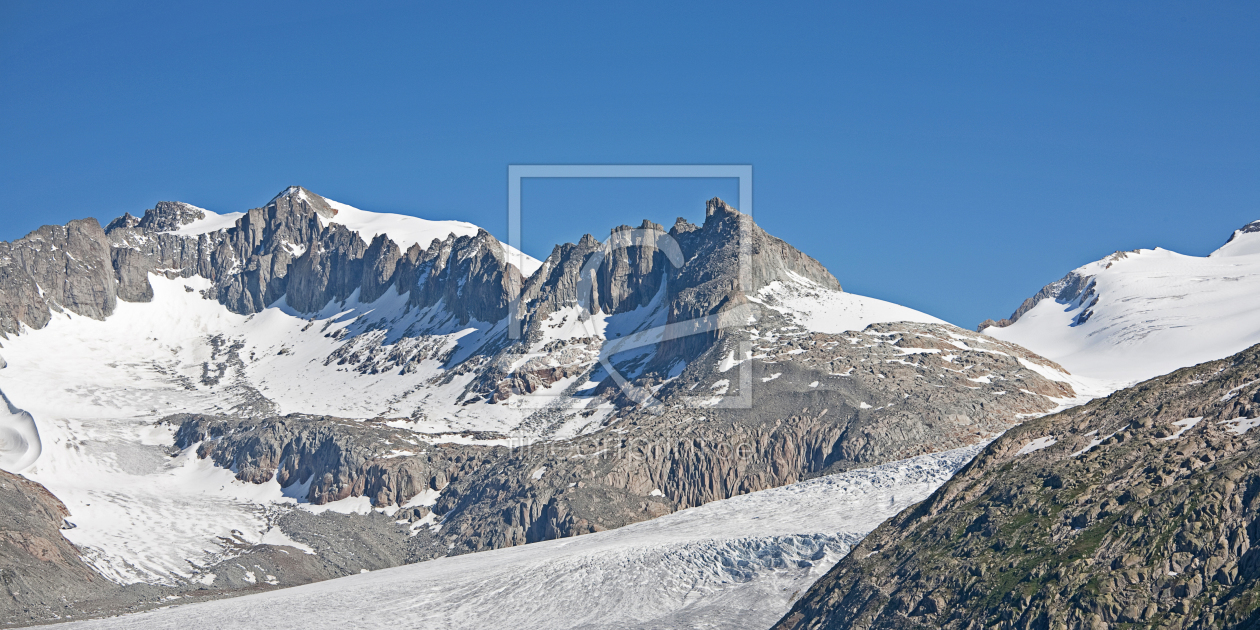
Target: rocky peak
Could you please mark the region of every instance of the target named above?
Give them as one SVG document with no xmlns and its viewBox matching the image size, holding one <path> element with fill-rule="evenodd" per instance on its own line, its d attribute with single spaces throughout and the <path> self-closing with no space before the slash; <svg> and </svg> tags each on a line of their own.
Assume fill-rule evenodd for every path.
<svg viewBox="0 0 1260 630">
<path fill-rule="evenodd" d="M 299 209 L 313 212 L 326 220 L 336 217 L 338 211 L 330 206 L 324 198 L 300 186 L 290 186 L 270 200 L 266 207 L 286 205 L 296 210 Z"/>
<path fill-rule="evenodd" d="M 117 229 L 124 229 L 135 228 L 139 226 L 141 219 L 134 216 L 127 212 L 122 216 L 115 219 L 108 224 L 105 229 L 107 233 L 112 232 Z"/>
<path fill-rule="evenodd" d="M 504 249 L 494 237 L 483 229 L 473 236 L 461 236 L 449 235 L 446 240 L 433 242 L 414 271 L 407 271 L 404 275 L 416 274 L 416 285 L 407 288 L 412 292 L 408 303 L 414 306 L 427 307 L 435 305 L 441 300 L 462 324 L 474 320 L 485 322 L 499 321 L 506 316 L 509 302 L 519 292 L 522 277 L 515 266 L 509 264 Z"/>
<path fill-rule="evenodd" d="M 706 202 L 706 223 L 708 218 L 718 214 L 739 214 L 737 210 L 718 197 L 714 197 Z"/>
<path fill-rule="evenodd" d="M 168 232 L 177 230 L 182 226 L 204 219 L 206 215 L 204 210 L 186 203 L 178 202 L 163 201 L 156 204 L 154 208 L 146 211 L 144 215 L 136 224 L 141 229 L 152 232 Z M 120 220 L 124 221 L 130 215 L 126 215 L 110 224 L 110 230 Z M 129 225 L 124 223 L 125 227 L 133 227 Z"/>
<path fill-rule="evenodd" d="M 677 237 L 678 235 L 691 232 L 700 229 L 699 227 L 689 222 L 684 217 L 678 217 L 673 227 L 670 231 L 671 236 Z"/>
</svg>

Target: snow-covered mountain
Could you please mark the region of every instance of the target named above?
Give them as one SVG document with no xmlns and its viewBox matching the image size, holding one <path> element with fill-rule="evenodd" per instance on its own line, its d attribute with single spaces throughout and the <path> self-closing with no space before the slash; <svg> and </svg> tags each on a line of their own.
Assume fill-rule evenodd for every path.
<svg viewBox="0 0 1260 630">
<path fill-rule="evenodd" d="M 1125 385 L 1172 371 L 1178 368 L 1232 355 L 1260 341 L 1260 220 L 1235 231 L 1224 246 L 1205 257 L 1188 256 L 1160 248 L 1116 253 L 1072 271 L 1028 300 L 1009 318 L 998 322 L 988 321 L 980 326 L 987 335 L 1024 346 L 1061 364 L 1071 372 Z"/>
<path fill-rule="evenodd" d="M 98 606 L 49 604 L 31 583 L 5 602 L 34 620 L 154 604 L 166 596 L 292 585 L 447 556 L 500 549 L 630 526 L 671 513 L 812 478 L 979 444 L 1025 419 L 1089 399 L 1098 388 L 1032 352 L 894 304 L 846 293 L 831 273 L 717 198 L 707 203 L 704 222 L 615 228 L 603 244 L 592 237 L 557 246 L 541 263 L 514 251 L 475 226 L 364 212 L 296 187 L 245 213 L 217 215 L 185 203 L 162 202 L 139 218 L 124 214 L 103 229 L 92 219 L 48 227 L 0 247 L 0 389 L 10 404 L 0 418 L 0 463 L 49 489 L 68 509 L 64 534 L 99 575 Z M 71 558 L 67 575 L 83 572 Z"/>
</svg>

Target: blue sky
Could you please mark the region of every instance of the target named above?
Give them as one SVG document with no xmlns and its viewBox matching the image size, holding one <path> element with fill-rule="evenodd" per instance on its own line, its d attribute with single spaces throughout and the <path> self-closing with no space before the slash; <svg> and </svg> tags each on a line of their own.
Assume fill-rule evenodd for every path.
<svg viewBox="0 0 1260 630">
<path fill-rule="evenodd" d="M 91 215 L 104 220 L 173 198 L 223 212 L 257 207 L 290 183 L 366 209 L 472 221 L 506 237 L 506 165 L 514 163 L 752 163 L 756 218 L 762 226 L 824 262 L 848 290 L 906 304 L 970 328 L 985 317 L 1003 317 L 1040 286 L 1114 250 L 1161 246 L 1186 253 L 1207 254 L 1243 223 L 1260 218 L 1260 3 L 1090 3 L 934 2 L 791 4 L 752 3 L 486 4 L 460 3 L 57 3 L 0 1 L 0 239 L 10 240 L 42 225 Z M 736 197 L 734 181 L 564 181 L 526 183 L 523 196 L 525 249 L 541 258 L 553 243 L 647 218 L 669 225 L 677 215 L 700 220 L 705 197 Z"/>
</svg>

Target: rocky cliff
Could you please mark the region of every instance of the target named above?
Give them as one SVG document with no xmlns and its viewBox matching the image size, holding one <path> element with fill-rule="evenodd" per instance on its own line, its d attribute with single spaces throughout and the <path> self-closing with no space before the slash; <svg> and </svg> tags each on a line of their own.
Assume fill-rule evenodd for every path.
<svg viewBox="0 0 1260 630">
<path fill-rule="evenodd" d="M 84 219 L 71 222 L 65 226 L 45 226 L 21 239 L 11 242 L 0 242 L 0 337 L 17 332 L 24 326 L 37 329 L 46 325 L 54 312 L 67 312 L 95 319 L 102 319 L 113 313 L 118 296 L 109 239 L 95 219 Z"/>
<path fill-rule="evenodd" d="M 776 628 L 1249 628 L 1260 622 L 1260 552 L 1251 543 L 1260 532 L 1260 436 L 1251 429 L 1260 424 L 1260 349 L 1258 345 L 1230 358 L 1179 370 L 1069 411 L 1031 421 L 1004 434 L 932 496 L 878 528 L 805 595 Z"/>
</svg>

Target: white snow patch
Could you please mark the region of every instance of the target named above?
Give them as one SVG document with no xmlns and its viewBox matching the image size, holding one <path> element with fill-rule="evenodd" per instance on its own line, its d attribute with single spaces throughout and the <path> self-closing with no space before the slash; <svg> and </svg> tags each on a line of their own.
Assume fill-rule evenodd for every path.
<svg viewBox="0 0 1260 630">
<path fill-rule="evenodd" d="M 417 507 L 429 507 L 435 504 L 440 496 L 441 492 L 430 488 L 427 488 L 410 499 L 401 507 L 405 509 Z"/>
<path fill-rule="evenodd" d="M 1187 431 L 1195 426 L 1204 417 L 1196 417 L 1176 421 L 1172 423 L 1180 428 L 1173 434 L 1162 439 L 1166 441 L 1178 439 Z"/>
<path fill-rule="evenodd" d="M 724 373 L 728 371 L 733 367 L 737 366 L 745 361 L 751 360 L 752 356 L 751 351 L 748 351 L 743 359 L 735 359 L 735 350 L 731 350 L 726 357 L 719 362 L 718 369 L 719 373 Z"/>
<path fill-rule="evenodd" d="M 1036 451 L 1044 449 L 1057 443 L 1057 438 L 1054 436 L 1044 436 L 1033 440 L 1025 444 L 1016 452 L 1016 456 L 1026 455 Z"/>
<path fill-rule="evenodd" d="M 203 218 L 181 226 L 170 233 L 182 236 L 194 236 L 226 229 L 234 227 L 236 223 L 246 213 L 238 212 L 220 214 L 201 208 L 195 208 L 205 213 Z"/>
<path fill-rule="evenodd" d="M 1224 420 L 1219 422 L 1219 424 L 1228 425 L 1228 430 L 1236 434 L 1242 434 L 1257 426 L 1260 426 L 1260 417 L 1252 418 L 1239 418 L 1231 420 Z"/>
<path fill-rule="evenodd" d="M 286 534 L 278 527 L 273 527 L 265 532 L 259 542 L 263 544 L 278 546 L 285 546 L 298 549 L 309 555 L 314 555 L 316 552 L 312 548 L 305 544 L 294 540 Z"/>
<path fill-rule="evenodd" d="M 905 321 L 939 324 L 946 324 L 943 320 L 906 307 L 877 299 L 829 289 L 789 271 L 791 281 L 775 281 L 762 289 L 750 300 L 794 317 L 799 324 L 811 331 L 839 334 L 848 331 L 859 331 L 874 323 Z"/>
<path fill-rule="evenodd" d="M 1082 449 L 1071 454 L 1070 457 L 1075 458 L 1087 452 L 1121 431 L 1127 429 L 1129 425 L 1125 425 L 1125 426 L 1110 434 L 1092 439 L 1089 445 Z"/>
</svg>

